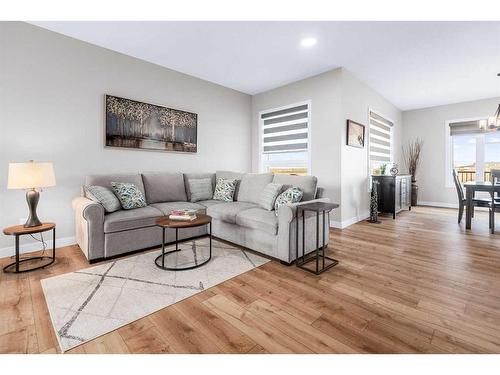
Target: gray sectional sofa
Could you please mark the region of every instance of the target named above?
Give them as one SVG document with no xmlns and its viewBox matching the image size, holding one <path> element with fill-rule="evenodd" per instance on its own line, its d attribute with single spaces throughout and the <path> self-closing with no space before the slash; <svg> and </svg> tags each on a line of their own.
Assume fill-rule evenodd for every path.
<svg viewBox="0 0 500 375">
<path fill-rule="evenodd" d="M 212 234 L 216 237 L 247 248 L 289 264 L 295 260 L 296 248 L 296 222 L 295 218 L 296 206 L 313 201 L 329 201 L 321 197 L 322 189 L 317 188 L 317 178 L 312 176 L 296 176 L 284 175 L 240 173 L 224 171 L 214 173 L 199 174 L 165 173 L 91 175 L 86 177 L 85 185 L 96 185 L 110 187 L 110 182 L 130 182 L 136 184 L 145 196 L 148 206 L 130 210 L 121 210 L 106 214 L 102 205 L 82 196 L 74 199 L 72 203 L 75 215 L 76 235 L 77 242 L 87 259 L 92 262 L 144 249 L 161 245 L 161 229 L 155 226 L 155 219 L 168 214 L 174 209 L 195 209 L 212 217 Z M 217 177 L 239 179 L 233 203 L 211 200 L 201 201 L 194 203 L 190 202 L 189 178 L 212 178 L 214 187 Z M 299 187 L 304 194 L 301 202 L 280 207 L 276 216 L 274 211 L 268 211 L 258 205 L 260 193 L 269 182 Z M 316 217 L 306 216 L 305 224 L 306 230 L 306 252 L 315 248 Z M 207 227 L 194 228 L 179 230 L 179 239 L 187 239 L 207 234 Z M 167 230 L 166 242 L 174 241 L 175 232 Z M 303 230 L 300 219 L 299 234 Z M 329 231 L 327 221 L 324 230 Z"/>
</svg>

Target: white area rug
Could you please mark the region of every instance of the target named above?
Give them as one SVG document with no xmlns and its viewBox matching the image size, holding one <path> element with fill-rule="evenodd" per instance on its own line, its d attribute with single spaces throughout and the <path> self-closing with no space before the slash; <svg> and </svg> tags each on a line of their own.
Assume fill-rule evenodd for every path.
<svg viewBox="0 0 500 375">
<path fill-rule="evenodd" d="M 268 262 L 267 259 L 214 239 L 212 243 L 212 259 L 206 264 L 196 269 L 183 271 L 167 271 L 157 268 L 153 261 L 162 251 L 152 251 L 135 256 L 114 261 L 70 273 L 41 280 L 43 290 L 51 318 L 61 349 L 65 351 L 116 329 L 179 301 Z M 167 256 L 168 266 L 188 264 L 194 261 L 201 262 L 208 257 L 208 237 L 182 243 L 180 247 L 183 251 Z M 173 250 L 172 245 L 167 250 Z"/>
</svg>

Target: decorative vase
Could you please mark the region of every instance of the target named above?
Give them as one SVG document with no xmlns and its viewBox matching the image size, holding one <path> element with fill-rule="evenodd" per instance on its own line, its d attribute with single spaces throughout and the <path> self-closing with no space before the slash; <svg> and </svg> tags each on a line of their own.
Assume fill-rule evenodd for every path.
<svg viewBox="0 0 500 375">
<path fill-rule="evenodd" d="M 377 193 L 379 182 L 374 180 L 372 182 L 372 187 L 370 205 L 370 217 L 367 221 L 371 223 L 375 223 L 378 224 L 382 222 L 378 220 L 378 193 Z"/>
<path fill-rule="evenodd" d="M 417 206 L 418 198 L 418 186 L 416 183 L 416 181 L 413 181 L 411 185 L 411 206 Z"/>
<path fill-rule="evenodd" d="M 397 164 L 394 163 L 391 169 L 390 168 L 390 172 L 391 176 L 396 176 L 398 173 L 399 172 Z"/>
</svg>

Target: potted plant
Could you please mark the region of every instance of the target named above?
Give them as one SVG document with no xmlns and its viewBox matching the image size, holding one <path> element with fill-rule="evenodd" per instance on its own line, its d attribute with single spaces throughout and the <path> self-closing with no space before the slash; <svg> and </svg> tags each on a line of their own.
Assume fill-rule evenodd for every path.
<svg viewBox="0 0 500 375">
<path fill-rule="evenodd" d="M 382 164 L 380 167 L 380 171 L 381 175 L 385 175 L 386 173 L 387 164 Z"/>
<path fill-rule="evenodd" d="M 423 140 L 419 138 L 412 141 L 408 141 L 407 145 L 402 147 L 403 158 L 409 173 L 412 177 L 411 203 L 412 207 L 417 205 L 418 197 L 418 186 L 416 183 L 416 175 L 420 160 L 421 152 L 423 144 Z"/>
</svg>

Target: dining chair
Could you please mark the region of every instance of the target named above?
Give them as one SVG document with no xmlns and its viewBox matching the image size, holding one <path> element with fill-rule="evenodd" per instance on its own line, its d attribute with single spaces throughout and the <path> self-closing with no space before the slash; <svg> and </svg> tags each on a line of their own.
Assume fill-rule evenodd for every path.
<svg viewBox="0 0 500 375">
<path fill-rule="evenodd" d="M 499 178 L 500 180 L 500 169 L 492 169 L 490 173 L 491 173 L 491 181 L 494 181 L 495 178 Z"/>
<path fill-rule="evenodd" d="M 493 182 L 495 181 L 495 177 L 499 182 L 500 180 L 500 169 L 492 169 L 491 172 L 491 181 Z M 497 203 L 500 199 L 500 192 L 496 192 L 496 195 Z"/>
<path fill-rule="evenodd" d="M 499 184 L 500 182 L 500 174 L 495 176 L 493 175 L 493 171 L 492 169 L 491 182 L 492 182 L 491 199 L 489 206 L 489 221 L 490 233 L 493 234 L 495 233 L 495 213 L 496 213 L 500 212 L 500 198 L 498 198 L 495 194 L 495 185 Z"/>
<path fill-rule="evenodd" d="M 460 225 L 463 215 L 464 209 L 466 206 L 466 200 L 464 196 L 464 192 L 455 169 L 453 169 L 453 178 L 457 193 L 459 204 L 458 222 Z M 472 203 L 472 209 L 471 214 L 474 218 L 474 207 L 490 207 L 491 201 L 490 199 L 473 198 Z"/>
</svg>

